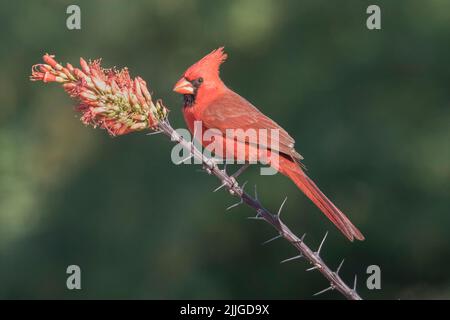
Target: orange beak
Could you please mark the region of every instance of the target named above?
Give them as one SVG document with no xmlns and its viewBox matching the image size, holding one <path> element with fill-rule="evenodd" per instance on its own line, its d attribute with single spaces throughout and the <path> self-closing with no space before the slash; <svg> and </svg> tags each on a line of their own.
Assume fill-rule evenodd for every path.
<svg viewBox="0 0 450 320">
<path fill-rule="evenodd" d="M 194 88 L 192 84 L 183 77 L 176 83 L 173 89 L 173 91 L 174 91 L 181 94 L 194 94 Z"/>
</svg>

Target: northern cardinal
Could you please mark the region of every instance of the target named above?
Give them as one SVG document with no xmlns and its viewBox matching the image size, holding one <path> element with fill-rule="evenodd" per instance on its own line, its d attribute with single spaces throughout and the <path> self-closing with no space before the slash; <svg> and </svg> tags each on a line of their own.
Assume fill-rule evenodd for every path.
<svg viewBox="0 0 450 320">
<path fill-rule="evenodd" d="M 354 238 L 364 241 L 364 236 L 338 208 L 327 198 L 310 178 L 303 171 L 301 161 L 303 157 L 295 151 L 294 146 L 295 141 L 288 133 L 275 122 L 261 112 L 248 101 L 227 87 L 219 77 L 219 67 L 226 60 L 227 56 L 222 47 L 211 52 L 188 69 L 176 84 L 173 90 L 184 96 L 184 103 L 183 112 L 185 120 L 190 131 L 194 133 L 194 121 L 201 121 L 203 129 L 215 129 L 217 133 L 215 139 L 226 139 L 225 129 L 269 129 L 278 129 L 279 135 L 277 146 L 277 150 L 271 149 L 270 143 L 263 144 L 257 143 L 249 146 L 246 140 L 233 140 L 235 148 L 245 144 L 245 154 L 246 160 L 262 149 L 269 149 L 269 152 L 279 152 L 279 161 L 270 164 L 275 169 L 292 180 L 296 185 L 336 226 L 351 242 Z M 206 147 L 208 143 L 202 140 L 202 144 Z"/>
</svg>

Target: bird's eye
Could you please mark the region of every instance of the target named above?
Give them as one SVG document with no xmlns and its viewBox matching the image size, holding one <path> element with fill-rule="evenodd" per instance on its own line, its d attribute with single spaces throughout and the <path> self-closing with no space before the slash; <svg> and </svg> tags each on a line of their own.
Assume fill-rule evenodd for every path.
<svg viewBox="0 0 450 320">
<path fill-rule="evenodd" d="M 198 88 L 201 84 L 203 82 L 203 78 L 201 77 L 198 78 L 192 81 L 191 82 L 195 88 Z"/>
</svg>

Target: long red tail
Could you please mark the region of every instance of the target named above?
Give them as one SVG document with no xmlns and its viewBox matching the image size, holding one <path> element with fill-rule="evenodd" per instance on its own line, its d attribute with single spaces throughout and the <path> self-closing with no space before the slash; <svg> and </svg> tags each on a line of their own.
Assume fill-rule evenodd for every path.
<svg viewBox="0 0 450 320">
<path fill-rule="evenodd" d="M 279 171 L 290 178 L 297 186 L 335 225 L 350 241 L 353 241 L 355 237 L 358 240 L 364 240 L 364 236 L 362 234 L 340 210 L 328 199 L 316 185 L 303 171 L 297 163 L 283 157 L 279 157 Z"/>
</svg>

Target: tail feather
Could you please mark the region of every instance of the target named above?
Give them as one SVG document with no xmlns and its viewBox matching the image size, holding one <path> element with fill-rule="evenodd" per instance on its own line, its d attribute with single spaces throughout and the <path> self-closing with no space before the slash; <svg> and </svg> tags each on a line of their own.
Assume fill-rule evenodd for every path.
<svg viewBox="0 0 450 320">
<path fill-rule="evenodd" d="M 317 186 L 303 171 L 297 164 L 290 160 L 280 157 L 279 171 L 283 174 L 289 177 L 306 196 L 326 215 L 328 219 L 332 221 L 337 228 L 351 241 L 353 241 L 355 237 L 358 240 L 364 240 L 364 236 L 362 234 L 352 223 L 322 192 Z"/>
</svg>

